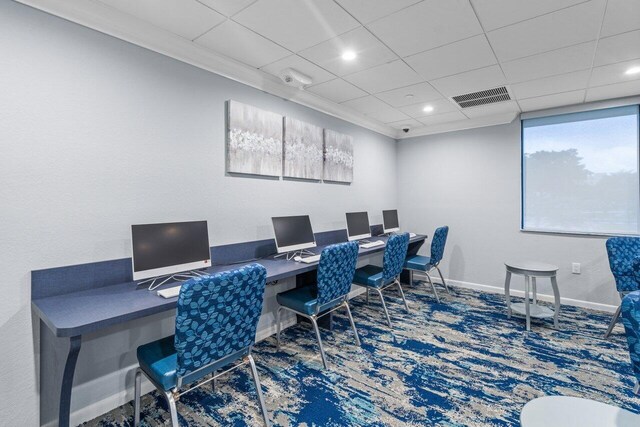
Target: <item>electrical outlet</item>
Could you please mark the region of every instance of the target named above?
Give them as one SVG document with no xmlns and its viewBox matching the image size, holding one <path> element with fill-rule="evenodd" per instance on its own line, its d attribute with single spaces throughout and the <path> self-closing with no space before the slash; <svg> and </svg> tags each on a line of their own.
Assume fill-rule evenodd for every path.
<svg viewBox="0 0 640 427">
<path fill-rule="evenodd" d="M 579 263 L 572 263 L 572 273 L 575 274 L 580 274 L 581 272 L 581 264 Z"/>
</svg>

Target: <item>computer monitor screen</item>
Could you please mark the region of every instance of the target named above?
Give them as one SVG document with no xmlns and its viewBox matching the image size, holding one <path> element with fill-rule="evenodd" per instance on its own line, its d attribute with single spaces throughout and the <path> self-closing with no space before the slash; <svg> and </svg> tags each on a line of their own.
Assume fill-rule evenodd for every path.
<svg viewBox="0 0 640 427">
<path fill-rule="evenodd" d="M 132 225 L 133 279 L 137 280 L 203 268 L 211 266 L 211 259 L 208 235 L 207 221 L 184 222 Z"/>
<path fill-rule="evenodd" d="M 357 240 L 371 237 L 370 227 L 367 212 L 355 212 L 353 213 L 346 213 L 347 228 L 348 240 Z"/>
<path fill-rule="evenodd" d="M 399 224 L 397 210 L 383 210 L 383 228 L 385 233 L 393 232 L 395 231 L 399 231 Z"/>
<path fill-rule="evenodd" d="M 316 246 L 315 239 L 309 216 L 305 215 L 303 216 L 273 217 L 272 220 L 278 253 L 286 252 L 304 249 Z"/>
</svg>

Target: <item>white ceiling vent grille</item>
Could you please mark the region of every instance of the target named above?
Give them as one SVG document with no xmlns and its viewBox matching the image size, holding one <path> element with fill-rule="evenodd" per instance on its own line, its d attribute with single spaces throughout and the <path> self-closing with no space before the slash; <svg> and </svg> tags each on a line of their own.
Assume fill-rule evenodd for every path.
<svg viewBox="0 0 640 427">
<path fill-rule="evenodd" d="M 507 101 L 511 99 L 507 90 L 505 86 L 456 96 L 452 98 L 461 108 L 466 108 L 473 107 Z"/>
</svg>

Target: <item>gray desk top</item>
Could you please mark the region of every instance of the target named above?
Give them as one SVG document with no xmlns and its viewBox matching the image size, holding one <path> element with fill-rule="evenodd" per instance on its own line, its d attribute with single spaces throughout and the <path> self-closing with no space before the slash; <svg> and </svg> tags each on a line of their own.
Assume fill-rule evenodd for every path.
<svg viewBox="0 0 640 427">
<path fill-rule="evenodd" d="M 86 334 L 118 324 L 176 308 L 177 297 L 166 299 L 157 295 L 155 291 L 148 291 L 146 286 L 138 286 L 134 281 L 85 289 L 75 292 L 33 299 L 32 306 L 35 312 L 57 337 L 67 337 Z M 255 261 L 267 268 L 267 282 L 291 277 L 317 269 L 317 263 L 307 264 L 281 259 L 275 259 L 271 256 Z M 240 263 L 213 267 L 207 270 L 213 273 L 240 267 Z M 360 248 L 360 256 L 383 251 L 384 246 L 368 249 Z M 418 235 L 410 239 L 410 243 L 423 242 L 427 237 L 423 235 Z M 176 286 L 175 282 L 161 286 L 159 289 Z M 314 253 L 320 253 L 324 246 L 314 247 Z M 386 240 L 386 237 L 377 237 L 375 239 Z"/>
</svg>

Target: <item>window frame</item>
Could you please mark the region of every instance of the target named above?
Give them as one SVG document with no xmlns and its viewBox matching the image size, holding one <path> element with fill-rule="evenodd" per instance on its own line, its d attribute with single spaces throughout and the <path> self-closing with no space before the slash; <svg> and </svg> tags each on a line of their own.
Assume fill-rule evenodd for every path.
<svg viewBox="0 0 640 427">
<path fill-rule="evenodd" d="M 635 233 L 616 233 L 577 231 L 550 230 L 534 228 L 525 228 L 525 210 L 526 196 L 525 188 L 524 127 L 524 121 L 529 119 L 549 117 L 585 112 L 635 106 L 637 111 L 636 135 L 638 154 L 636 161 L 638 170 L 639 190 L 640 188 L 640 99 L 633 99 L 634 102 L 624 103 L 619 103 L 615 102 L 612 106 L 607 103 L 603 106 L 592 108 L 557 108 L 549 110 L 547 114 L 536 114 L 524 113 L 520 115 L 520 218 L 519 231 L 525 233 L 556 235 L 583 237 L 604 237 L 631 236 L 635 237 L 640 236 L 640 215 L 639 219 L 638 231 Z M 640 189 L 637 195 L 638 212 L 640 213 Z"/>
</svg>

